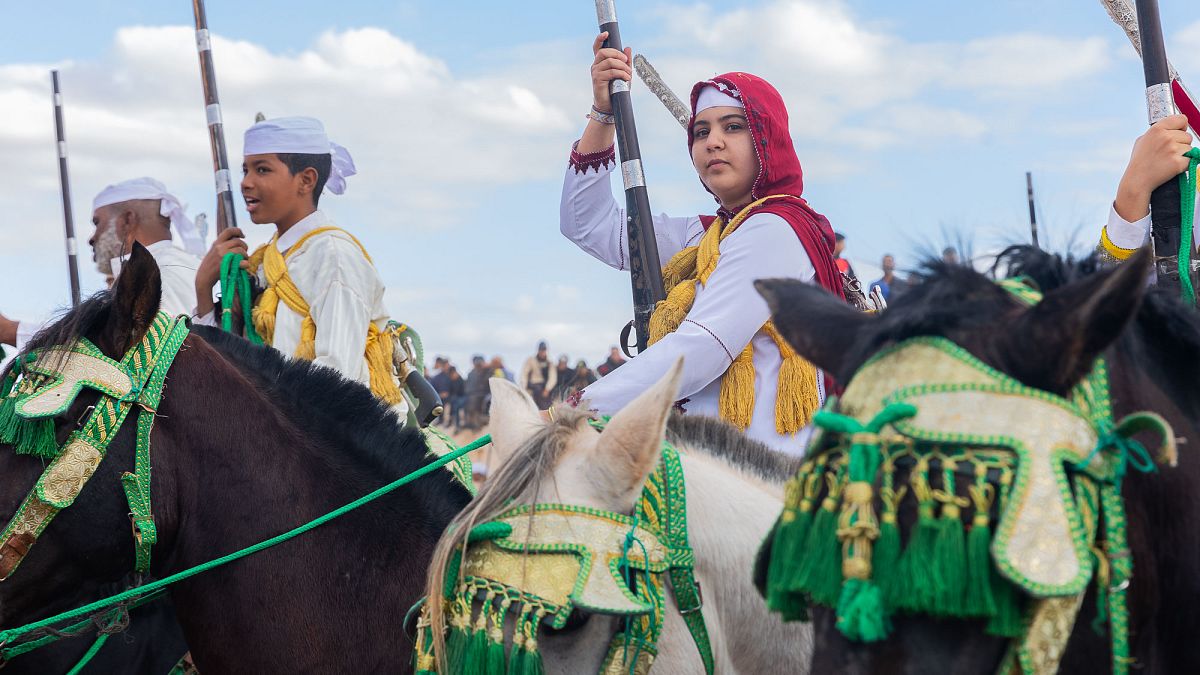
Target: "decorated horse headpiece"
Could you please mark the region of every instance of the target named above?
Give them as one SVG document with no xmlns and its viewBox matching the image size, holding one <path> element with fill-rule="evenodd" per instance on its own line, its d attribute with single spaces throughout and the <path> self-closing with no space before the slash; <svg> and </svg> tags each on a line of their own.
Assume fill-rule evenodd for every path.
<svg viewBox="0 0 1200 675">
<path fill-rule="evenodd" d="M 122 483 L 128 499 L 137 554 L 136 567 L 141 573 L 149 568 L 150 550 L 156 536 L 150 505 L 150 474 L 149 441 L 155 413 L 161 400 L 166 374 L 189 331 L 186 319 L 158 313 L 143 338 L 118 361 L 110 358 L 84 337 L 69 346 L 56 346 L 30 353 L 13 365 L 0 384 L 0 443 L 11 444 L 17 453 L 37 455 L 50 462 L 0 536 L 0 582 L 10 576 L 59 511 L 71 505 L 99 466 L 112 439 L 133 407 L 140 406 L 135 472 L 122 474 Z M 66 413 L 84 387 L 100 392 L 100 396 L 61 446 L 56 441 L 54 419 Z"/>
<path fill-rule="evenodd" d="M 1054 673 L 1090 580 L 1095 580 L 1110 615 L 1115 669 L 1126 652 L 1124 590 L 1133 568 L 1125 543 L 1121 480 L 1129 464 L 1145 472 L 1155 468 L 1145 449 L 1130 437 L 1138 431 L 1155 430 L 1164 438 L 1163 457 L 1174 464 L 1174 436 L 1161 416 L 1139 412 L 1114 425 L 1104 360 L 1065 398 L 1027 387 L 942 337 L 909 339 L 877 355 L 856 373 L 840 400 L 832 399 L 813 421 L 818 428 L 800 471 L 787 485 L 785 509 L 760 554 L 768 605 L 788 619 L 803 619 L 808 602 L 836 609 L 838 630 L 853 640 L 874 641 L 887 637 L 893 612 L 985 620 L 987 633 L 1014 639 L 1001 672 Z M 897 515 L 904 506 L 915 507 L 917 519 L 902 547 Z M 1097 532 L 1103 519 L 1105 551 L 1097 547 Z"/>
<path fill-rule="evenodd" d="M 528 674 L 543 672 L 537 638 L 542 628 L 562 629 L 574 611 L 625 617 L 623 628 L 614 636 L 600 672 L 646 674 L 652 665 L 662 628 L 665 603 L 663 576 L 670 576 L 678 605 L 710 674 L 713 668 L 711 648 L 700 610 L 701 600 L 692 572 L 695 557 L 688 546 L 684 479 L 678 453 L 665 443 L 662 462 L 648 480 L 633 516 L 576 505 L 543 503 L 516 506 L 473 528 L 468 536 L 465 557 L 461 546 L 453 555 L 445 574 L 444 604 L 447 622 L 446 652 L 448 673 L 473 672 Z M 418 622 L 417 673 L 437 673 L 430 616 L 426 605 Z"/>
</svg>

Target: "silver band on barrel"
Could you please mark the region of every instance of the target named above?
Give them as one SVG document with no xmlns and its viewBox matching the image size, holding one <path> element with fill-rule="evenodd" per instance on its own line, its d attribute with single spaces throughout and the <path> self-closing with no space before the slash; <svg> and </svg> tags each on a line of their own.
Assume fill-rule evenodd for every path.
<svg viewBox="0 0 1200 675">
<path fill-rule="evenodd" d="M 621 163 L 621 170 L 625 191 L 635 187 L 645 187 L 645 180 L 643 166 L 640 159 L 636 159 L 626 161 Z"/>
</svg>

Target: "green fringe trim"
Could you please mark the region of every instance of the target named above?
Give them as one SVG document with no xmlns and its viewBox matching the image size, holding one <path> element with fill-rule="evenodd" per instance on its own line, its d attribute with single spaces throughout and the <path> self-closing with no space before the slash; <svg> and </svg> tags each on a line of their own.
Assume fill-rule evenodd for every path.
<svg viewBox="0 0 1200 675">
<path fill-rule="evenodd" d="M 780 613 L 784 621 L 808 621 L 807 604 L 802 589 L 794 587 L 789 582 L 793 581 L 804 557 L 804 544 L 812 519 L 811 512 L 794 512 L 792 519 L 785 522 L 782 516 L 773 531 L 767 586 L 767 604 L 770 609 Z"/>
<path fill-rule="evenodd" d="M 853 578 L 844 582 L 837 608 L 837 620 L 836 625 L 839 631 L 849 639 L 865 642 L 874 642 L 887 637 L 891 629 L 890 622 L 881 589 L 869 580 Z"/>
<path fill-rule="evenodd" d="M 915 469 L 911 479 L 914 494 L 918 500 L 918 519 L 900 558 L 896 581 L 891 587 L 892 596 L 886 599 L 891 607 L 915 613 L 931 613 L 937 598 L 939 580 L 935 577 L 935 548 L 940 528 L 937 520 L 934 516 L 934 503 L 928 483 L 928 464 L 921 459 Z"/>
<path fill-rule="evenodd" d="M 813 602 L 832 607 L 838 602 L 842 583 L 841 563 L 840 559 L 841 547 L 836 536 L 837 527 L 836 498 L 826 497 L 814 518 L 805 545 L 808 555 L 804 557 L 800 573 L 801 587 L 808 590 Z"/>
<path fill-rule="evenodd" d="M 989 565 L 991 581 L 991 590 L 995 604 L 995 613 L 990 619 L 985 629 L 986 634 L 1000 637 L 1017 638 L 1023 636 L 1026 628 L 1023 609 L 1023 598 L 1015 585 L 1002 577 L 993 565 Z"/>
<path fill-rule="evenodd" d="M 955 617 L 963 616 L 966 581 L 966 546 L 962 523 L 959 518 L 957 506 L 944 505 L 942 514 L 937 523 L 938 531 L 934 547 L 934 568 L 938 581 L 934 614 Z"/>
</svg>

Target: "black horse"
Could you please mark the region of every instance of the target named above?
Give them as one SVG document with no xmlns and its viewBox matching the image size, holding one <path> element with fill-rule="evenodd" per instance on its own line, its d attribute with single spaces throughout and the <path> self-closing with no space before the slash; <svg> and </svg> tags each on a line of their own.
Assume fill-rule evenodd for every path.
<svg viewBox="0 0 1200 675">
<path fill-rule="evenodd" d="M 987 277 L 965 267 L 929 264 L 924 280 L 879 316 L 860 314 L 812 285 L 774 280 L 759 283 L 781 331 L 798 352 L 846 383 L 868 358 L 887 346 L 915 336 L 941 336 L 958 344 L 989 365 L 1032 387 L 1065 396 L 1089 371 L 1102 353 L 1109 363 L 1112 400 L 1116 419 L 1136 410 L 1156 411 L 1170 421 L 1181 440 L 1179 466 L 1147 474 L 1131 472 L 1123 483 L 1134 572 L 1129 592 L 1130 652 L 1140 673 L 1200 673 L 1200 651 L 1194 642 L 1200 633 L 1200 573 L 1200 456 L 1192 446 L 1200 440 L 1200 316 L 1165 291 L 1147 287 L 1150 257 L 1145 251 L 1116 269 L 1098 270 L 1091 261 L 1075 264 L 1030 248 L 1015 247 L 1001 257 L 1010 274 L 1030 277 L 1046 294 L 1039 304 L 1028 308 Z M 1006 648 L 1004 639 L 985 635 L 983 622 L 896 614 L 890 638 L 869 644 L 848 641 L 836 628 L 833 611 L 816 607 L 813 673 L 995 673 Z M 1094 583 L 1069 638 L 1060 673 L 1107 673 L 1111 660 L 1109 639 L 1091 628 L 1096 612 Z M 899 518 L 906 538 L 916 514 L 902 510 Z"/>
<path fill-rule="evenodd" d="M 161 577 L 256 543 L 326 513 L 426 464 L 427 447 L 419 431 L 399 428 L 397 418 L 362 386 L 345 380 L 332 370 L 293 360 L 213 329 L 195 327 L 172 365 L 152 437 L 153 505 L 158 534 L 150 577 Z M 470 499 L 468 491 L 441 470 L 293 540 L 172 586 L 171 599 L 196 665 L 203 673 L 353 673 L 405 671 L 410 668 L 411 645 L 401 629 L 406 612 L 422 594 L 427 564 L 445 525 Z M 20 569 L 0 585 L 0 625 L 10 628 L 96 600 L 107 586 L 129 578 L 134 559 L 126 501 L 117 477 L 132 468 L 136 429 L 132 414 L 109 446 L 108 456 L 72 506 L 62 512 L 31 550 Z M 64 344 L 85 336 L 111 357 L 118 359 L 143 336 L 158 306 L 162 286 L 156 264 L 144 249 L 137 245 L 112 291 L 93 297 L 35 338 L 28 349 Z M 0 513 L 12 514 L 44 468 L 41 460 L 0 447 Z M 56 422 L 61 442 L 96 394 L 86 390 Z"/>
</svg>

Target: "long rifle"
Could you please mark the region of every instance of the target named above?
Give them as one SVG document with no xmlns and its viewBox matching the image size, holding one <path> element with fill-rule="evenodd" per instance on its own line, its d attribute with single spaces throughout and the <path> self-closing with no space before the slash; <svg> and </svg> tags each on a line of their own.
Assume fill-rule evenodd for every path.
<svg viewBox="0 0 1200 675">
<path fill-rule="evenodd" d="M 641 157 L 628 81 L 616 79 L 611 82 L 610 90 L 621 162 L 621 170 L 626 196 L 626 213 L 634 312 L 633 326 L 636 332 L 636 348 L 639 353 L 646 349 L 649 335 L 649 320 L 657 303 L 665 298 L 661 269 Z M 614 0 L 594 0 L 600 32 L 608 31 L 608 37 L 603 46 L 623 51 Z M 622 340 L 622 345 L 628 354 L 628 345 Z"/>
<path fill-rule="evenodd" d="M 1034 195 L 1031 172 L 1026 172 L 1027 189 L 1027 193 L 1032 241 L 1032 245 L 1036 248 L 1040 248 L 1039 242 L 1038 229 L 1036 218 Z"/>
<path fill-rule="evenodd" d="M 76 307 L 80 304 L 81 296 L 77 252 L 77 242 L 74 230 L 69 181 L 63 112 L 63 102 L 57 70 L 52 70 L 51 74 L 59 172 L 60 188 L 63 206 L 67 256 L 72 306 Z"/>
<path fill-rule="evenodd" d="M 209 32 L 205 11 L 204 0 L 193 0 L 193 4 L 196 32 L 196 42 L 199 58 L 206 109 L 206 116 L 213 162 L 214 177 L 217 196 L 216 222 L 216 233 L 220 234 L 224 229 L 236 226 L 231 176 L 225 142 L 221 109 L 219 100 Z"/>
<path fill-rule="evenodd" d="M 1138 0 L 1136 4 L 1137 19 L 1146 89 L 1148 116 L 1151 125 L 1175 112 L 1171 87 L 1171 72 L 1167 60 L 1157 0 Z M 1177 292 L 1181 289 L 1178 265 L 1181 234 L 1181 196 L 1178 182 L 1174 177 L 1153 190 L 1150 201 L 1151 213 L 1151 238 L 1155 255 L 1155 266 L 1159 283 Z"/>
</svg>

